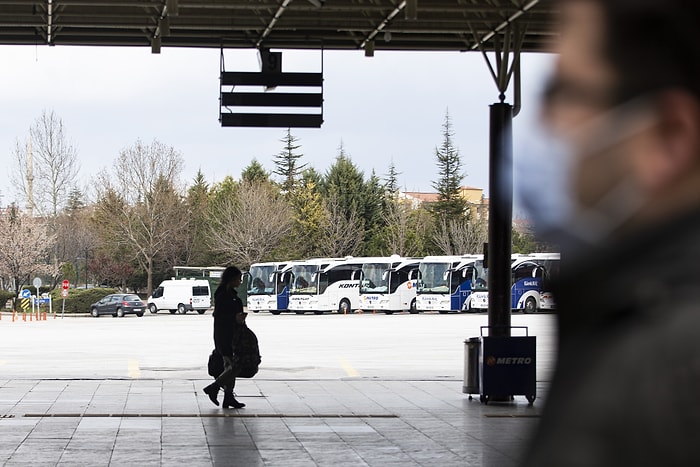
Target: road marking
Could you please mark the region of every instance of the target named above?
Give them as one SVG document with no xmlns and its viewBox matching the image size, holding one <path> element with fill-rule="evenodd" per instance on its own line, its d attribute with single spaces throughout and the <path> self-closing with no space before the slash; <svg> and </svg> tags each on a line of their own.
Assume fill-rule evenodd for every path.
<svg viewBox="0 0 700 467">
<path fill-rule="evenodd" d="M 128 376 L 131 378 L 139 378 L 141 375 L 139 364 L 138 360 L 129 360 L 128 363 Z"/>
<path fill-rule="evenodd" d="M 352 367 L 348 361 L 342 358 L 340 358 L 340 364 L 343 369 L 349 377 L 357 377 L 359 376 L 359 372 L 353 367 Z"/>
</svg>

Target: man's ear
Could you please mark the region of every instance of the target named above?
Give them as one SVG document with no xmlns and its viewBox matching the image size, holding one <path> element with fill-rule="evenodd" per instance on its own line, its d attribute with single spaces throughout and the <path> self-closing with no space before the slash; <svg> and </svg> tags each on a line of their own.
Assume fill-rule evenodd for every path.
<svg viewBox="0 0 700 467">
<path fill-rule="evenodd" d="M 654 130 L 654 140 L 647 149 L 648 153 L 646 173 L 645 177 L 649 188 L 653 191 L 662 190 L 669 185 L 676 183 L 700 166 L 700 103 L 694 95 L 682 90 L 670 90 L 662 93 L 657 97 L 656 104 L 659 121 Z"/>
</svg>

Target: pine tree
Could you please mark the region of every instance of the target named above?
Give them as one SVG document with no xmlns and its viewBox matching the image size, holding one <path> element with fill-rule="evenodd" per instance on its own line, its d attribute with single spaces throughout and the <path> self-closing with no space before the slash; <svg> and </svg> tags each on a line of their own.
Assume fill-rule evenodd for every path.
<svg viewBox="0 0 700 467">
<path fill-rule="evenodd" d="M 341 141 L 338 155 L 334 163 L 328 170 L 323 178 L 322 191 L 327 199 L 334 199 L 340 209 L 348 220 L 354 214 L 362 214 L 363 209 L 364 179 L 364 175 L 352 161 L 346 153 Z"/>
<path fill-rule="evenodd" d="M 438 192 L 438 200 L 432 207 L 433 214 L 442 219 L 463 216 L 467 205 L 466 200 L 461 196 L 460 187 L 464 177 L 461 160 L 458 149 L 454 145 L 452 140 L 453 136 L 449 112 L 446 112 L 445 119 L 443 125 L 443 144 L 438 148 L 436 148 L 436 157 L 439 171 L 439 179 L 432 184 L 433 188 Z"/>
<path fill-rule="evenodd" d="M 242 171 L 241 176 L 241 181 L 245 182 L 254 183 L 264 183 L 270 181 L 270 175 L 256 159 L 253 159 L 249 165 Z"/>
<path fill-rule="evenodd" d="M 397 197 L 399 192 L 398 179 L 399 172 L 397 172 L 393 159 L 389 166 L 389 171 L 386 177 L 384 186 L 387 193 L 392 199 Z"/>
<path fill-rule="evenodd" d="M 285 137 L 279 141 L 284 142 L 284 149 L 274 158 L 275 169 L 273 173 L 282 177 L 281 188 L 283 193 L 287 194 L 293 192 L 298 180 L 307 164 L 300 164 L 299 160 L 304 154 L 294 152 L 302 146 L 297 143 L 298 139 L 293 136 L 289 128 Z"/>
</svg>

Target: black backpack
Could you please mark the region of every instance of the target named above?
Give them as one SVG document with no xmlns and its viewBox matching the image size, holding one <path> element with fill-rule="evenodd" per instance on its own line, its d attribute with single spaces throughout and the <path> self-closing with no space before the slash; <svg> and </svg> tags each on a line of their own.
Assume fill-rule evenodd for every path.
<svg viewBox="0 0 700 467">
<path fill-rule="evenodd" d="M 254 332 L 244 325 L 237 327 L 234 333 L 233 341 L 234 357 L 234 365 L 239 368 L 238 377 L 251 378 L 258 372 L 261 361 L 257 337 Z M 209 357 L 208 364 L 208 374 L 216 379 L 224 370 L 223 358 L 215 348 Z"/>
</svg>

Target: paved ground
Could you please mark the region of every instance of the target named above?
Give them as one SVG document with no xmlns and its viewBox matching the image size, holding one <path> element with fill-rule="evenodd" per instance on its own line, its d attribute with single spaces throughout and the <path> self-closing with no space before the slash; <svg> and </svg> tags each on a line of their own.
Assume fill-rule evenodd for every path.
<svg viewBox="0 0 700 467">
<path fill-rule="evenodd" d="M 510 403 L 485 405 L 463 394 L 463 341 L 485 325 L 485 315 L 303 316 L 250 315 L 250 325 L 260 337 L 264 364 L 256 379 L 238 381 L 237 394 L 247 407 L 241 410 L 224 410 L 214 406 L 200 389 L 209 382 L 203 368 L 211 343 L 211 315 L 160 315 L 140 317 L 69 318 L 34 322 L 10 322 L 5 314 L 0 322 L 0 465 L 65 466 L 173 465 L 206 466 L 216 465 L 345 466 L 514 466 L 537 418 L 552 362 L 552 315 L 513 316 L 514 325 L 528 325 L 530 334 L 538 336 L 538 399 L 532 407 L 519 395 Z"/>
</svg>

